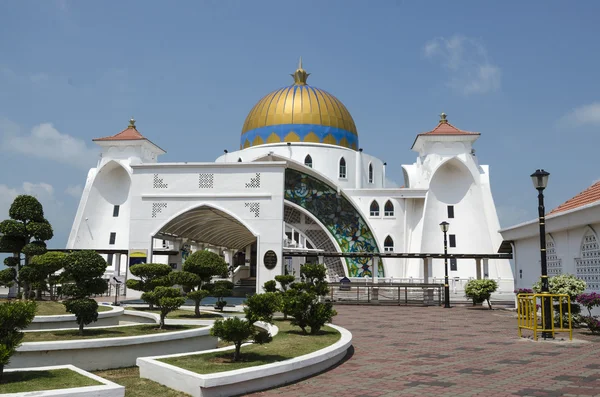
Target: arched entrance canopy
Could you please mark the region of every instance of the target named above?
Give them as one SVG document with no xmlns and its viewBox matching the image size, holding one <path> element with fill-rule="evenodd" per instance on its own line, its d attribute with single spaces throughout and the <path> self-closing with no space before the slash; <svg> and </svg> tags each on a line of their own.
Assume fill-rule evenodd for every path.
<svg viewBox="0 0 600 397">
<path fill-rule="evenodd" d="M 256 236 L 250 231 L 239 221 L 232 216 L 224 212 L 214 208 L 206 206 L 202 206 L 188 211 L 181 214 L 172 219 L 160 229 L 156 236 L 161 235 L 173 237 L 186 238 L 199 242 L 235 249 L 241 249 L 251 244 L 256 241 Z"/>
</svg>

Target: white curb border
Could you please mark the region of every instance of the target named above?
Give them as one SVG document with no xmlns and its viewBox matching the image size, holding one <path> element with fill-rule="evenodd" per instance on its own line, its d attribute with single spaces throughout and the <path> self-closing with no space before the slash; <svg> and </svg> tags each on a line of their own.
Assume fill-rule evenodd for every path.
<svg viewBox="0 0 600 397">
<path fill-rule="evenodd" d="M 76 316 L 73 314 L 66 314 L 62 315 L 57 315 L 35 316 L 30 325 L 26 329 L 26 331 L 53 329 L 77 328 Z M 119 324 L 119 317 L 123 315 L 125 311 L 123 307 L 117 307 L 106 305 L 100 305 L 102 306 L 109 307 L 113 310 L 98 312 L 98 321 L 92 323 L 87 326 L 91 328 L 101 327 Z"/>
<path fill-rule="evenodd" d="M 231 349 L 231 347 L 183 354 L 148 357 L 141 357 L 137 359 L 137 364 L 140 369 L 140 377 L 152 380 L 173 389 L 187 393 L 195 397 L 206 397 L 229 396 L 247 393 L 262 390 L 289 383 L 325 370 L 342 360 L 352 343 L 352 334 L 344 328 L 331 324 L 326 325 L 340 332 L 342 338 L 332 345 L 312 353 L 280 362 L 236 370 L 210 374 L 200 374 L 158 361 L 158 359 L 188 355 L 200 354 L 223 350 Z"/>
<path fill-rule="evenodd" d="M 102 385 L 94 386 L 89 386 L 74 388 L 46 390 L 42 391 L 36 391 L 12 393 L 3 393 L 2 396 L 11 397 L 101 397 L 124 397 L 125 393 L 125 387 L 110 381 L 71 365 L 58 365 L 56 366 L 51 366 L 27 368 L 5 369 L 5 373 L 15 372 L 34 371 L 52 370 L 61 369 L 69 369 L 82 375 L 102 383 Z"/>
</svg>

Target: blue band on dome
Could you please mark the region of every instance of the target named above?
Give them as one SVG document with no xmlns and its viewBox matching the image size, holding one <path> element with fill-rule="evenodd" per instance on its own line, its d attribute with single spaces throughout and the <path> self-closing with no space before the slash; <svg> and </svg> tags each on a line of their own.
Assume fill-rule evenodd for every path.
<svg viewBox="0 0 600 397">
<path fill-rule="evenodd" d="M 241 135 L 240 148 L 255 146 L 262 144 L 281 142 L 305 142 L 310 143 L 315 141 L 315 135 L 319 142 L 342 146 L 355 149 L 358 148 L 358 136 L 346 130 L 334 127 L 311 124 L 285 124 L 281 125 L 276 125 L 257 128 L 249 131 Z M 331 141 L 332 137 L 335 141 L 335 143 Z M 311 132 L 315 134 L 309 136 Z M 245 144 L 248 140 L 249 145 Z M 296 138 L 293 134 L 297 134 Z M 271 136 L 271 141 L 268 140 Z"/>
</svg>

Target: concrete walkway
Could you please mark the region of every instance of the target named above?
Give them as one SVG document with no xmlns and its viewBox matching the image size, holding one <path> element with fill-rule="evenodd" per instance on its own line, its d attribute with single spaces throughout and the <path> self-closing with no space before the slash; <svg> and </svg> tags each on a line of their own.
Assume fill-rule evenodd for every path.
<svg viewBox="0 0 600 397">
<path fill-rule="evenodd" d="M 438 307 L 403 307 L 345 306 L 337 305 L 338 314 L 333 322 L 350 330 L 354 337 L 354 351 L 348 354 L 345 361 L 336 367 L 317 376 L 283 387 L 251 394 L 253 396 L 369 397 L 382 396 L 530 396 L 547 397 L 570 396 L 600 396 L 600 337 L 577 332 L 575 342 L 536 342 L 518 338 L 515 314 L 507 311 L 465 307 L 446 309 Z"/>
</svg>

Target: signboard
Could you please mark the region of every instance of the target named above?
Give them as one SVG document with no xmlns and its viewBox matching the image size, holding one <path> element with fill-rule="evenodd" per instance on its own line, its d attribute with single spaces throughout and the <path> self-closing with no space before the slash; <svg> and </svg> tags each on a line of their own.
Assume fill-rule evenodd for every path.
<svg viewBox="0 0 600 397">
<path fill-rule="evenodd" d="M 129 253 L 129 266 L 133 266 L 133 265 L 142 263 L 146 263 L 147 259 L 147 250 L 143 249 L 139 249 L 141 250 L 130 250 Z"/>
<path fill-rule="evenodd" d="M 275 252 L 272 250 L 270 250 L 266 252 L 264 256 L 263 261 L 264 264 L 267 269 L 271 270 L 275 268 L 277 264 L 277 256 Z"/>
</svg>

